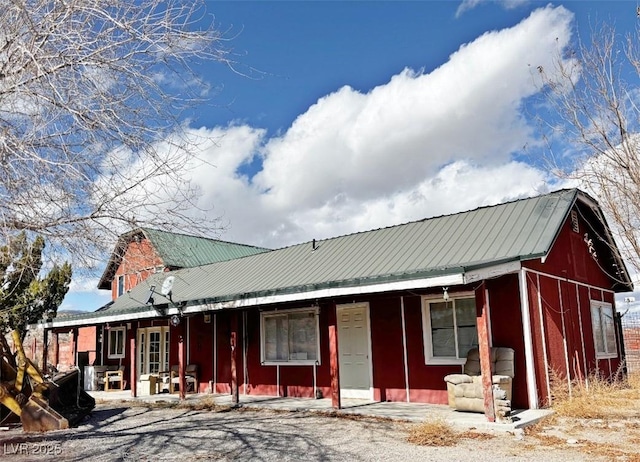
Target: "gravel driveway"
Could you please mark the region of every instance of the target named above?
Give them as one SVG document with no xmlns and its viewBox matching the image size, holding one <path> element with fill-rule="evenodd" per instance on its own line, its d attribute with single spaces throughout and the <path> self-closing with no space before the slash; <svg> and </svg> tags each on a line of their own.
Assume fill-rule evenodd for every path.
<svg viewBox="0 0 640 462">
<path fill-rule="evenodd" d="M 304 412 L 279 412 L 236 409 L 223 412 L 174 408 L 128 407 L 122 404 L 110 403 L 98 405 L 93 413 L 77 428 L 44 434 L 25 434 L 18 428 L 0 432 L 0 459 L 7 458 L 12 461 L 56 460 L 71 461 L 195 461 L 218 460 L 261 461 L 488 461 L 494 462 L 503 460 L 524 461 L 538 460 L 567 462 L 584 460 L 585 455 L 574 448 L 553 448 L 536 446 L 536 440 L 526 436 L 503 432 L 479 437 L 463 437 L 455 447 L 432 447 L 416 446 L 405 441 L 411 424 L 362 418 L 354 419 L 333 417 Z"/>
</svg>

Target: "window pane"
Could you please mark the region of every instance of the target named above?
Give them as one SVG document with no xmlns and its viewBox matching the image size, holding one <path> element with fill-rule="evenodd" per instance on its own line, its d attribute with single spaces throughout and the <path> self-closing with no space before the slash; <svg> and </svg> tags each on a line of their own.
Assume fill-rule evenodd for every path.
<svg viewBox="0 0 640 462">
<path fill-rule="evenodd" d="M 289 359 L 288 342 L 288 336 L 287 315 L 279 316 L 266 316 L 263 318 L 264 326 L 264 350 L 265 360 L 272 361 L 285 361 Z"/>
<path fill-rule="evenodd" d="M 430 303 L 431 334 L 432 338 L 432 353 L 434 357 L 456 357 L 455 336 L 453 314 L 453 303 L 443 302 Z"/>
<path fill-rule="evenodd" d="M 294 360 L 317 360 L 317 351 L 316 324 L 315 313 L 311 312 L 306 312 L 302 313 L 295 313 L 289 314 L 289 359 Z"/>
<path fill-rule="evenodd" d="M 456 321 L 458 332 L 458 358 L 466 358 L 468 351 L 472 348 L 478 346 L 476 319 L 477 315 L 474 297 L 466 299 L 459 299 L 455 300 L 456 317 Z"/>
<path fill-rule="evenodd" d="M 445 328 L 453 328 L 453 306 L 452 302 L 439 302 L 435 303 L 430 303 L 430 311 L 431 325 L 432 329 Z"/>
<path fill-rule="evenodd" d="M 124 352 L 124 330 L 121 330 L 117 331 L 117 338 L 116 353 L 121 356 Z"/>
<path fill-rule="evenodd" d="M 603 337 L 603 333 L 601 324 L 600 313 L 600 306 L 592 306 L 591 309 L 592 326 L 594 334 L 595 345 L 595 349 L 597 353 L 605 353 Z"/>
<path fill-rule="evenodd" d="M 602 306 L 602 311 L 603 331 L 606 344 L 606 349 L 607 353 L 614 354 L 617 352 L 615 332 L 615 325 L 613 315 L 613 308 L 608 306 Z"/>
</svg>

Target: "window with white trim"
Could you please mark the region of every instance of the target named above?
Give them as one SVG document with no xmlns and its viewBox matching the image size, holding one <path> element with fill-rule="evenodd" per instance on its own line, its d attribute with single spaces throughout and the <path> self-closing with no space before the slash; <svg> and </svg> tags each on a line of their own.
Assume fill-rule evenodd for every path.
<svg viewBox="0 0 640 462">
<path fill-rule="evenodd" d="M 124 292 L 124 285 L 125 280 L 124 279 L 124 275 L 121 275 L 117 276 L 117 295 L 118 297 L 122 295 Z"/>
<path fill-rule="evenodd" d="M 464 364 L 468 351 L 472 348 L 478 346 L 478 336 L 477 332 L 475 296 L 458 296 L 452 295 L 450 300 L 423 298 L 423 327 L 425 358 L 426 364 Z"/>
<path fill-rule="evenodd" d="M 125 351 L 126 327 L 110 327 L 108 335 L 108 358 L 112 359 L 117 358 L 125 358 Z"/>
<path fill-rule="evenodd" d="M 263 364 L 295 365 L 304 364 L 319 364 L 319 333 L 318 314 L 316 309 L 305 309 L 301 310 L 261 312 L 261 360 Z"/>
<path fill-rule="evenodd" d="M 613 306 L 609 303 L 597 301 L 591 301 L 591 317 L 594 339 L 594 344 L 597 358 L 613 358 L 617 357 L 617 351 L 614 314 Z"/>
</svg>

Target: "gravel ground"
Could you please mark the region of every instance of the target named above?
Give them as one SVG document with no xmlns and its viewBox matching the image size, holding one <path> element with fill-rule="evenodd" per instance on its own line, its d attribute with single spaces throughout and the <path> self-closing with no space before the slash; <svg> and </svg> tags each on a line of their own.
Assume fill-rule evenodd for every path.
<svg viewBox="0 0 640 462">
<path fill-rule="evenodd" d="M 60 460 L 65 461 L 205 461 L 209 460 L 258 461 L 489 461 L 528 461 L 535 460 L 556 461 L 611 460 L 605 457 L 589 456 L 575 444 L 545 444 L 544 440 L 521 433 L 463 434 L 455 446 L 443 447 L 417 446 L 406 441 L 408 431 L 413 424 L 360 418 L 356 419 L 339 418 L 304 412 L 251 411 L 242 409 L 215 411 L 171 408 L 128 407 L 122 403 L 99 404 L 92 414 L 74 429 L 35 435 L 23 433 L 20 427 L 0 432 L 0 459 L 8 458 L 12 461 Z"/>
</svg>

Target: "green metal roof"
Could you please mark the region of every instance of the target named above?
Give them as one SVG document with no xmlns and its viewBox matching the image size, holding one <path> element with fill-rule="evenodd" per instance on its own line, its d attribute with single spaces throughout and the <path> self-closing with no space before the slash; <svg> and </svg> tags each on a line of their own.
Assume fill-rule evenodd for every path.
<svg viewBox="0 0 640 462">
<path fill-rule="evenodd" d="M 167 267 L 188 268 L 239 258 L 264 252 L 269 249 L 234 243 L 213 239 L 174 233 L 147 228 L 143 228 L 143 231 L 152 244 Z"/>
<path fill-rule="evenodd" d="M 318 241 L 306 243 L 228 261 L 174 271 L 173 302 L 193 304 L 239 301 L 284 294 L 300 294 L 316 290 L 336 288 L 370 286 L 387 282 L 408 281 L 446 275 L 463 274 L 468 271 L 505 263 L 541 258 L 548 254 L 574 204 L 579 197 L 589 197 L 577 190 L 562 190 L 550 194 L 385 228 Z M 99 315 L 144 311 L 146 296 L 151 285 L 161 286 L 168 273 L 154 275 L 133 289 L 130 294 L 121 297 Z"/>
<path fill-rule="evenodd" d="M 165 266 L 173 269 L 194 267 L 243 257 L 269 251 L 269 249 L 208 238 L 164 231 L 148 228 L 140 228 L 121 236 L 101 278 L 98 287 L 102 289 L 110 289 L 112 279 L 122 259 L 122 255 L 131 241 L 137 236 L 143 236 L 149 240 Z"/>
</svg>

